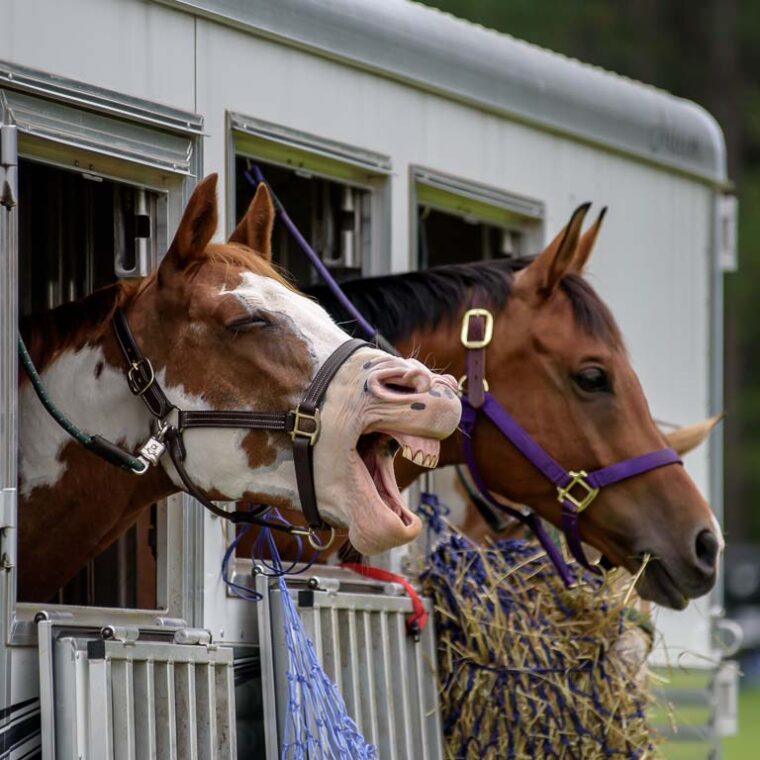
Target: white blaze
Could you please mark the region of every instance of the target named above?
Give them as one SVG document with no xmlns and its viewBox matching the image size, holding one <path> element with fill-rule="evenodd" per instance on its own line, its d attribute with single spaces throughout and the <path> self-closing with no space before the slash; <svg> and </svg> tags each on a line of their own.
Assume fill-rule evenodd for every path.
<svg viewBox="0 0 760 760">
<path fill-rule="evenodd" d="M 130 449 L 149 435 L 150 416 L 142 401 L 130 393 L 123 373 L 108 365 L 100 347 L 86 346 L 77 351 L 71 350 L 62 353 L 43 370 L 41 378 L 51 400 L 74 424 L 85 432 L 99 435 Z M 19 393 L 19 424 L 21 497 L 27 497 L 35 487 L 54 486 L 65 472 L 65 465 L 59 458 L 62 448 L 74 439 L 56 423 L 42 405 L 30 383 L 25 382 Z M 99 366 L 103 367 L 96 378 L 96 371 Z"/>
<path fill-rule="evenodd" d="M 279 319 L 286 321 L 290 330 L 307 344 L 310 353 L 315 363 L 315 370 L 324 363 L 337 347 L 349 339 L 348 335 L 337 326 L 325 310 L 313 300 L 291 290 L 272 278 L 245 271 L 242 275 L 242 280 L 239 286 L 232 290 L 222 290 L 222 294 L 230 293 L 235 296 L 252 312 L 261 309 L 278 315 Z"/>
</svg>

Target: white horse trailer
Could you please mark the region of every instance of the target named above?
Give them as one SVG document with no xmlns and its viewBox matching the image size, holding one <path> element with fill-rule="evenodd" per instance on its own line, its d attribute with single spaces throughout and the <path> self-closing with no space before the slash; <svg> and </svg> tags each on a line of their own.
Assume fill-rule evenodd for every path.
<svg viewBox="0 0 760 760">
<path fill-rule="evenodd" d="M 250 195 L 243 176 L 249 159 L 256 159 L 279 188 L 290 213 L 336 274 L 391 272 L 452 261 L 535 252 L 583 200 L 610 207 L 591 274 L 620 323 L 655 416 L 682 425 L 722 410 L 722 271 L 734 261 L 734 206 L 728 190 L 723 136 L 713 117 L 693 103 L 404 0 L 5 0 L 0 9 L 0 487 L 2 530 L 0 601 L 0 757 L 243 757 L 276 756 L 276 636 L 267 622 L 276 605 L 260 609 L 229 594 L 220 577 L 220 559 L 231 537 L 224 526 L 186 496 L 153 506 L 131 531 L 50 600 L 19 600 L 16 586 L 17 462 L 17 317 L 79 297 L 108 280 L 150 272 L 167 245 L 189 193 L 200 175 L 221 172 L 223 228 L 230 231 Z M 350 693 L 346 698 L 367 737 L 379 742 L 382 757 L 439 757 L 430 637 L 418 649 L 403 640 L 403 603 L 370 584 L 354 583 L 345 594 L 345 575 L 322 572 L 311 605 L 310 624 L 330 674 Z M 720 589 L 680 614 L 660 612 L 657 623 L 666 636 L 657 661 L 688 651 L 691 665 L 716 670 Z M 686 466 L 721 517 L 721 440 L 719 434 L 687 458 Z M 418 665 L 412 691 L 393 698 L 396 718 L 375 700 L 392 698 L 393 671 L 408 659 Z M 311 276 L 284 236 L 275 248 L 303 282 Z M 236 559 L 237 577 L 250 580 L 251 562 Z M 377 676 L 368 687 L 357 675 L 373 663 Z M 442 472 L 432 485 L 445 491 L 448 481 Z"/>
</svg>

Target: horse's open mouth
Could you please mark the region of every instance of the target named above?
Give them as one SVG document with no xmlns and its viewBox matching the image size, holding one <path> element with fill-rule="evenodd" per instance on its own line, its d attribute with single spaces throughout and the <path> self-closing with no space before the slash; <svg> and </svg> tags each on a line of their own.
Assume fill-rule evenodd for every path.
<svg viewBox="0 0 760 760">
<path fill-rule="evenodd" d="M 404 434 L 375 432 L 361 435 L 357 443 L 357 452 L 380 499 L 390 511 L 398 517 L 406 528 L 413 524 L 414 518 L 403 503 L 396 480 L 393 464 L 396 454 L 401 451 L 402 456 L 423 467 L 435 467 L 439 461 L 440 441 Z"/>
</svg>

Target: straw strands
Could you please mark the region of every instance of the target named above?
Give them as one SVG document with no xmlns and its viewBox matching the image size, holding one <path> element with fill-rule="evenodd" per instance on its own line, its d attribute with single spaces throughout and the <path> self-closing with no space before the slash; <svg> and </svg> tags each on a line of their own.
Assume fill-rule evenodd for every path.
<svg viewBox="0 0 760 760">
<path fill-rule="evenodd" d="M 586 575 L 582 586 L 568 591 L 538 545 L 525 541 L 507 540 L 485 547 L 475 545 L 460 534 L 444 532 L 429 556 L 421 579 L 424 592 L 433 598 L 438 641 L 442 716 L 447 758 L 559 758 L 563 760 L 603 758 L 647 758 L 657 755 L 655 741 L 645 716 L 649 698 L 646 692 L 644 662 L 652 641 L 628 606 L 633 582 L 617 588 Z"/>
</svg>

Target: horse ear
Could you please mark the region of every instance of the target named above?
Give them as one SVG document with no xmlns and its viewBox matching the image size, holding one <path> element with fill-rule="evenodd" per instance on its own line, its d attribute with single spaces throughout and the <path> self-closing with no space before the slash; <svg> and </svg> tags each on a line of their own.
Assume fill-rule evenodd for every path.
<svg viewBox="0 0 760 760">
<path fill-rule="evenodd" d="M 211 240 L 216 229 L 218 220 L 216 188 L 218 175 L 214 172 L 202 180 L 195 188 L 186 207 L 174 238 L 159 268 L 159 282 L 166 277 L 170 269 L 182 269 L 192 260 L 200 256 Z"/>
<path fill-rule="evenodd" d="M 572 262 L 571 272 L 581 274 L 592 252 L 601 226 L 607 211 L 607 207 L 603 207 L 597 219 L 586 231 L 580 238 L 576 252 Z"/>
<path fill-rule="evenodd" d="M 714 428 L 723 418 L 725 414 L 718 414 L 703 421 L 676 429 L 665 434 L 668 445 L 680 455 L 685 455 L 697 447 L 707 438 Z"/>
<path fill-rule="evenodd" d="M 528 283 L 543 297 L 550 296 L 562 278 L 571 269 L 580 237 L 580 233 L 585 216 L 591 204 L 585 203 L 577 208 L 573 213 L 570 220 L 564 229 L 530 265 L 524 270 L 523 281 Z"/>
<path fill-rule="evenodd" d="M 229 242 L 242 244 L 252 249 L 268 261 L 272 259 L 271 241 L 275 215 L 275 211 L 270 193 L 265 183 L 261 182 L 258 187 L 246 213 L 243 217 L 230 237 Z"/>
</svg>

